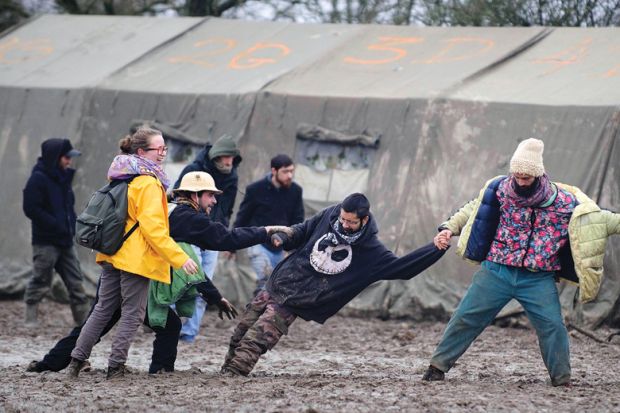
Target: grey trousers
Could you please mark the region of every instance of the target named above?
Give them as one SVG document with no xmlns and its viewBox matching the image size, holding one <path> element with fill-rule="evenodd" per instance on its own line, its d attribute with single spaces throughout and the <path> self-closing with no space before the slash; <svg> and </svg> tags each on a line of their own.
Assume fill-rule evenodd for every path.
<svg viewBox="0 0 620 413">
<path fill-rule="evenodd" d="M 109 367 L 115 367 L 126 362 L 131 343 L 145 316 L 149 284 L 149 279 L 142 276 L 116 269 L 110 263 L 102 263 L 102 271 L 100 280 L 99 299 L 88 319 L 84 325 L 70 357 L 83 361 L 88 359 L 94 346 L 99 338 L 102 331 L 118 308 L 121 307 L 121 314 L 113 341 L 108 362 Z"/>
<path fill-rule="evenodd" d="M 53 271 L 56 270 L 63 281 L 68 291 L 70 300 L 72 306 L 89 305 L 89 300 L 85 292 L 83 284 L 84 279 L 80 266 L 76 251 L 74 246 L 63 248 L 52 245 L 33 245 L 33 274 L 26 288 L 24 299 L 27 304 L 35 304 L 41 301 L 50 288 L 52 283 Z"/>
</svg>

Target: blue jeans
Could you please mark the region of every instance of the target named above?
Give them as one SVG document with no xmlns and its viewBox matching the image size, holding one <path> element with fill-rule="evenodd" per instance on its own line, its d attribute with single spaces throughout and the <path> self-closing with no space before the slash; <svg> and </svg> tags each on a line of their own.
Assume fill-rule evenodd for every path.
<svg viewBox="0 0 620 413">
<path fill-rule="evenodd" d="M 251 247 L 248 249 L 248 253 L 252 267 L 256 275 L 257 281 L 257 287 L 254 295 L 256 295 L 259 291 L 263 289 L 267 281 L 273 270 L 284 257 L 284 251 L 281 250 L 273 252 L 260 244 Z"/>
<path fill-rule="evenodd" d="M 540 350 L 545 364 L 554 385 L 568 383 L 571 373 L 568 335 L 563 319 L 553 272 L 531 272 L 522 268 L 512 267 L 485 261 L 479 271 L 474 275 L 472 283 L 449 322 L 442 339 L 432 357 L 430 364 L 446 373 L 482 331 L 491 323 L 502 308 L 513 298 L 522 305 L 528 318 L 535 329 L 538 337 Z"/>
<path fill-rule="evenodd" d="M 207 302 L 199 296 L 195 299 L 195 307 L 193 316 L 184 322 L 180 333 L 183 340 L 188 341 L 193 341 L 195 337 L 199 332 L 201 320 L 207 308 Z M 216 267 L 219 251 L 201 250 L 196 246 L 193 246 L 194 250 L 201 261 L 201 266 L 205 274 L 209 279 L 213 278 L 214 271 Z"/>
</svg>

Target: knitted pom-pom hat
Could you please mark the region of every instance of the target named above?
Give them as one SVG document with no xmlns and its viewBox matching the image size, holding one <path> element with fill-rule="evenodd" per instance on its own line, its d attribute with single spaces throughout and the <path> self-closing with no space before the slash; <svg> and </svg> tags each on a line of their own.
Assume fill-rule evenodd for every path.
<svg viewBox="0 0 620 413">
<path fill-rule="evenodd" d="M 510 173 L 521 173 L 536 177 L 544 176 L 545 170 L 543 163 L 543 157 L 544 143 L 540 139 L 530 138 L 521 142 L 514 153 L 510 162 Z"/>
</svg>

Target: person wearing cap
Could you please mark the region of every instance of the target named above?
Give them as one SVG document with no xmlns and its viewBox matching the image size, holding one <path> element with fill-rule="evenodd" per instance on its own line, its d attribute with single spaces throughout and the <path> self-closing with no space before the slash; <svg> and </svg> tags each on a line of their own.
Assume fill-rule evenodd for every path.
<svg viewBox="0 0 620 413">
<path fill-rule="evenodd" d="M 558 276 L 579 284 L 581 301 L 586 302 L 595 299 L 601 282 L 606 244 L 609 235 L 620 233 L 620 215 L 601 209 L 578 188 L 550 181 L 543 164 L 544 142 L 530 137 L 520 142 L 510 161 L 510 176 L 499 176 L 488 181 L 474 200 L 470 201 L 440 226 L 434 241 L 439 248 L 448 248 L 452 236 L 460 235 L 456 253 L 468 260 L 482 263 L 481 268 L 473 277 L 472 283 L 452 316 L 423 376 L 424 381 L 440 381 L 483 330 L 491 323 L 502 308 L 513 298 L 519 302 L 537 333 L 540 349 L 553 386 L 570 386 L 571 371 L 568 334 L 564 324 L 557 289 L 555 283 Z"/>
<path fill-rule="evenodd" d="M 24 300 L 26 304 L 25 325 L 34 328 L 38 323 L 38 305 L 51 287 L 54 270 L 59 274 L 68 291 L 71 310 L 75 324 L 81 326 L 87 315 L 90 304 L 83 285 L 84 279 L 73 241 L 75 231 L 76 215 L 74 208 L 75 199 L 71 184 L 76 170 L 71 167 L 72 159 L 82 153 L 73 148 L 69 139 L 52 138 L 44 141 L 41 146 L 41 154 L 35 165 L 23 191 L 23 211 L 31 221 L 32 230 L 33 272 L 25 291 Z"/>
<path fill-rule="evenodd" d="M 242 159 L 238 148 L 232 136 L 224 134 L 212 144 L 207 144 L 197 155 L 194 161 L 186 166 L 182 171 L 172 188 L 178 188 L 183 178 L 187 173 L 200 171 L 208 173 L 214 180 L 215 184 L 221 191 L 216 196 L 217 203 L 212 208 L 210 214 L 211 219 L 228 227 L 232 214 L 238 188 L 238 178 L 237 169 Z M 193 342 L 200 329 L 200 323 L 206 309 L 207 304 L 203 300 L 197 299 L 194 315 L 184 322 L 180 340 L 187 342 Z M 202 250 L 197 254 L 207 277 L 212 280 L 217 263 L 218 251 L 208 250 Z"/>
<path fill-rule="evenodd" d="M 216 203 L 215 195 L 220 192 L 210 175 L 204 172 L 191 172 L 182 179 L 179 188 L 174 190 L 175 198 L 169 218 L 170 236 L 191 257 L 196 257 L 190 245 L 205 249 L 224 250 L 243 248 L 264 242 L 277 232 L 290 233 L 289 228 L 279 226 L 238 228 L 229 231 L 225 226 L 210 219 L 209 211 Z M 144 324 L 151 327 L 155 333 L 149 374 L 174 371 L 181 325 L 180 316 L 190 316 L 194 310 L 194 295 L 210 304 L 218 306 L 220 319 L 225 312 L 229 319 L 236 317 L 236 310 L 219 292 L 200 267 L 196 274 L 188 274 L 182 270 L 174 270 L 170 284 L 151 280 Z M 81 327 L 76 327 L 65 337 L 58 341 L 52 349 L 40 360 L 32 361 L 27 368 L 27 372 L 61 371 L 66 368 L 71 360 L 71 353 L 81 332 Z M 121 313 L 120 305 L 100 333 L 98 340 L 108 333 L 120 319 Z M 80 369 L 90 369 L 90 363 L 83 363 Z M 93 308 L 99 299 L 97 294 Z M 175 303 L 175 311 L 169 306 Z M 188 306 L 188 295 L 191 299 Z"/>
<path fill-rule="evenodd" d="M 295 166 L 292 159 L 287 154 L 278 154 L 271 159 L 271 172 L 259 180 L 248 185 L 236 216 L 234 227 L 243 227 L 251 225 L 282 225 L 289 226 L 300 223 L 304 220 L 304 210 L 301 187 L 293 181 Z M 257 281 L 257 286 L 254 295 L 264 288 L 267 279 L 275 267 L 284 257 L 284 252 L 281 247 L 275 247 L 270 243 L 265 243 L 248 248 L 248 253 Z"/>
</svg>

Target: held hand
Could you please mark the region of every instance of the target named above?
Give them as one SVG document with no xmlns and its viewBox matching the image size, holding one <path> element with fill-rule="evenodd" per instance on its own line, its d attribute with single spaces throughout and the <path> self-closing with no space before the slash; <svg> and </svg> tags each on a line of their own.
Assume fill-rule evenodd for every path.
<svg viewBox="0 0 620 413">
<path fill-rule="evenodd" d="M 196 263 L 190 258 L 183 264 L 182 269 L 188 274 L 196 274 L 198 271 L 198 267 Z"/>
<path fill-rule="evenodd" d="M 450 245 L 450 238 L 452 237 L 452 233 L 449 229 L 445 229 L 441 231 L 434 237 L 433 241 L 435 245 L 438 249 L 443 250 L 447 249 Z"/>
<path fill-rule="evenodd" d="M 274 225 L 276 226 L 265 226 L 266 232 L 267 230 L 267 235 L 270 236 L 278 232 L 282 232 L 283 233 L 287 235 L 285 236 L 292 237 L 293 235 L 293 231 L 291 227 L 279 225 Z"/>
<path fill-rule="evenodd" d="M 282 238 L 276 233 L 271 236 L 271 242 L 273 246 L 277 248 L 281 246 L 282 246 L 283 242 Z"/>
<path fill-rule="evenodd" d="M 219 309 L 219 313 L 218 314 L 219 318 L 223 320 L 224 319 L 223 314 L 226 314 L 229 320 L 235 319 L 238 314 L 237 310 L 236 309 L 227 299 L 223 298 L 220 301 L 217 305 Z"/>
</svg>

